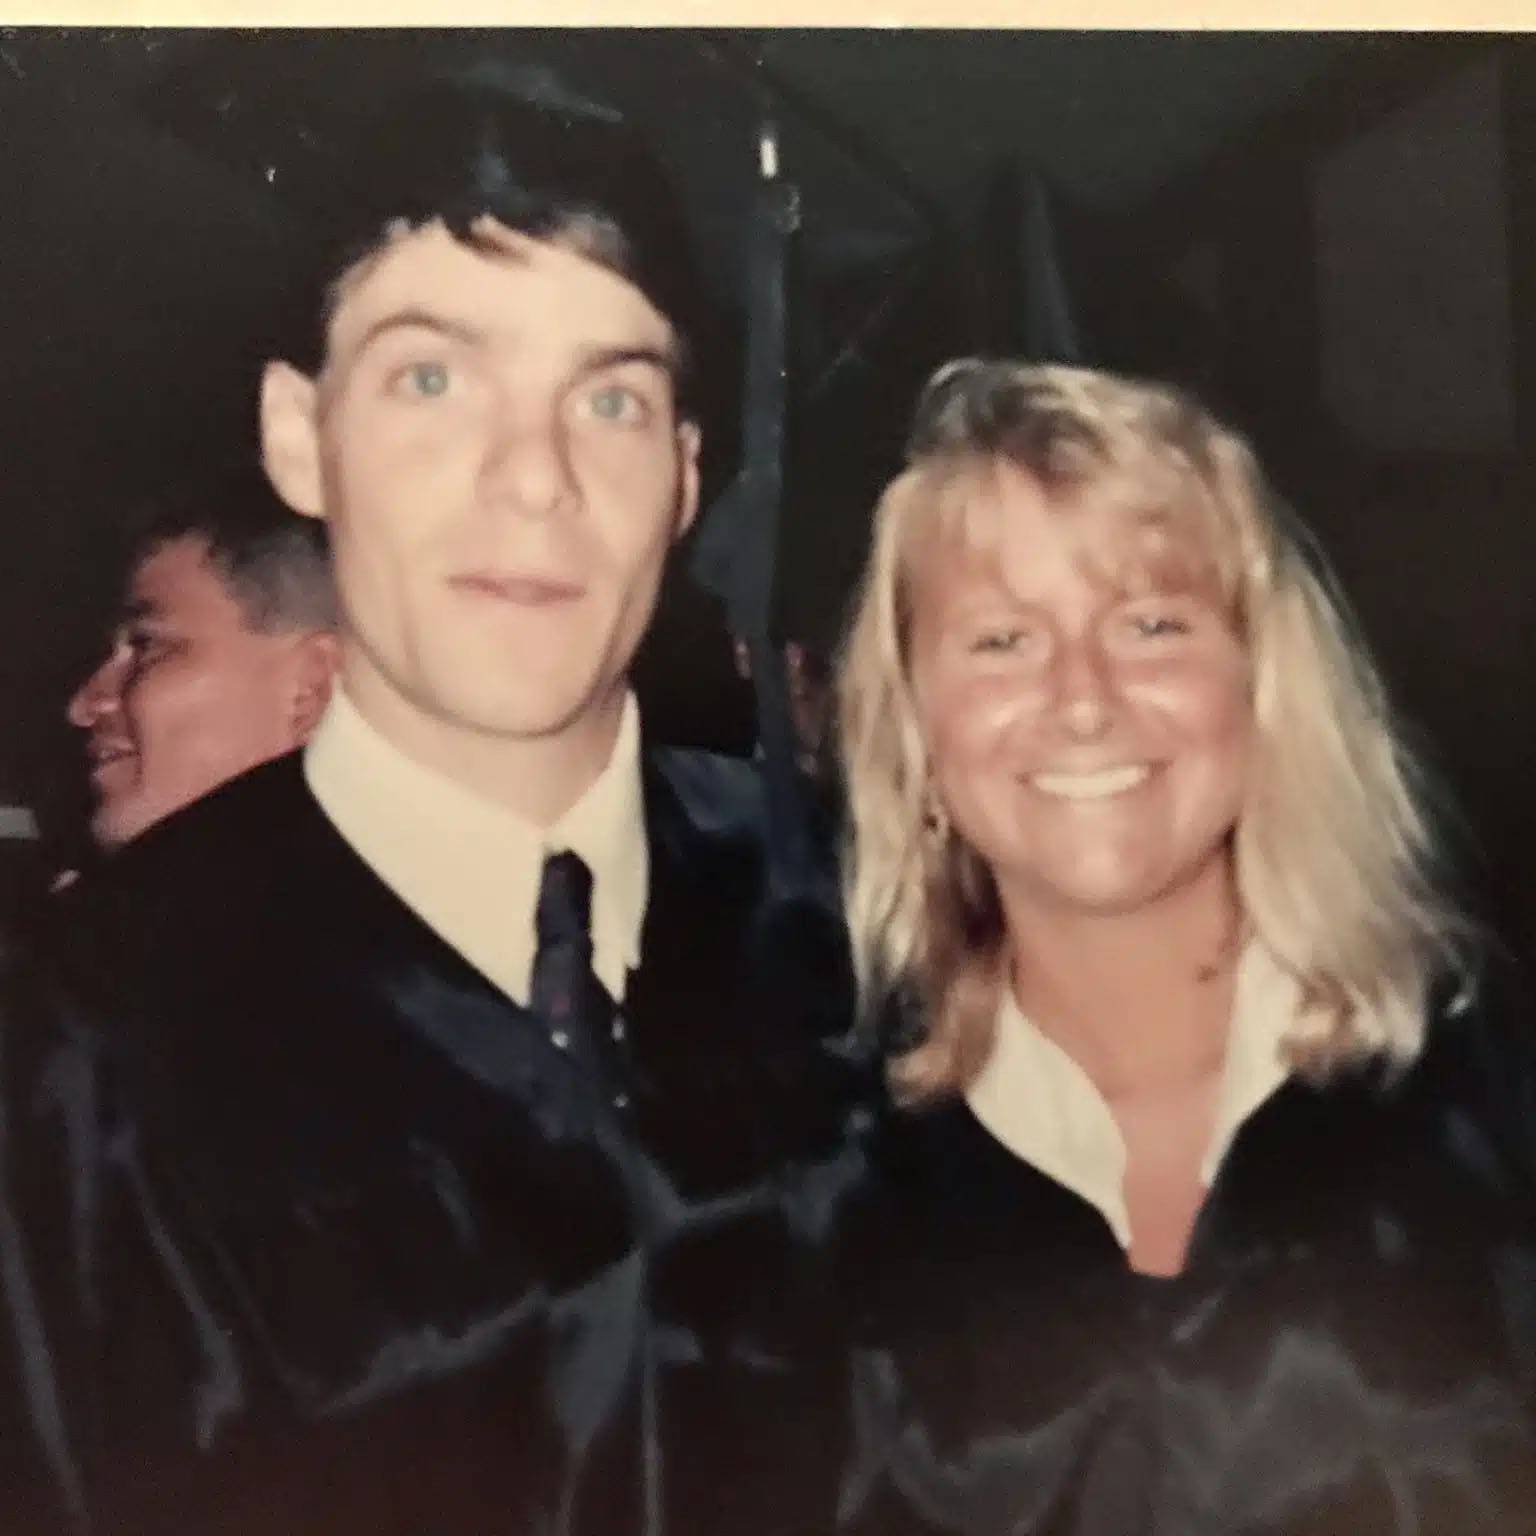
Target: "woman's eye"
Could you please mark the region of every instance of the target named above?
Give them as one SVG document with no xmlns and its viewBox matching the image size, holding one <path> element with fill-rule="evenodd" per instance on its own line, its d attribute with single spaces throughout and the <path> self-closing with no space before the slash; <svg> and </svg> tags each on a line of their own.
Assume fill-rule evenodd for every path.
<svg viewBox="0 0 1536 1536">
<path fill-rule="evenodd" d="M 1159 639 L 1188 634 L 1190 630 L 1190 622 L 1181 615 L 1170 612 L 1152 611 L 1129 615 L 1128 626 L 1139 639 Z"/>
<path fill-rule="evenodd" d="M 1021 627 L 1004 627 L 982 631 L 972 638 L 969 648 L 973 654 L 1008 654 L 1017 650 L 1026 638 L 1027 632 Z"/>
</svg>

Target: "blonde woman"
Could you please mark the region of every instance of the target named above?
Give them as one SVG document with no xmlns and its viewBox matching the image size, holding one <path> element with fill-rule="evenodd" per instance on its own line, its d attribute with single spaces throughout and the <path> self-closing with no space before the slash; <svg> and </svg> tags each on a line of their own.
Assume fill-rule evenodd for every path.
<svg viewBox="0 0 1536 1536">
<path fill-rule="evenodd" d="M 848 1254 L 865 1333 L 856 1371 L 858 1450 L 846 1484 L 846 1523 L 857 1530 L 1187 1536 L 1197 1532 L 1536 1532 L 1536 1470 L 1519 1320 L 1536 1315 L 1524 1039 L 1500 1035 L 1470 1003 L 1458 921 L 1438 891 L 1429 825 L 1377 677 L 1301 533 L 1277 507 L 1245 442 L 1178 391 L 1083 370 L 967 360 L 940 370 L 919 403 L 906 469 L 885 492 L 840 678 L 841 729 L 852 825 L 846 896 L 866 1007 L 886 1021 L 893 1106 L 877 1140 L 875 1193 Z"/>
</svg>

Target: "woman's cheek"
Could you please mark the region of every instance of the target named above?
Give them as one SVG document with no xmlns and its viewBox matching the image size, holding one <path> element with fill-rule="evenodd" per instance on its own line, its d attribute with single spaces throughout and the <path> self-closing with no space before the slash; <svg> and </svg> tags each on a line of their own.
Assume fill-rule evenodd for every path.
<svg viewBox="0 0 1536 1536">
<path fill-rule="evenodd" d="M 932 737 L 936 751 L 948 757 L 973 763 L 991 756 L 1005 740 L 1010 732 L 1029 711 L 1028 692 L 1015 680 L 995 678 L 972 679 L 957 682 L 936 710 Z"/>
</svg>

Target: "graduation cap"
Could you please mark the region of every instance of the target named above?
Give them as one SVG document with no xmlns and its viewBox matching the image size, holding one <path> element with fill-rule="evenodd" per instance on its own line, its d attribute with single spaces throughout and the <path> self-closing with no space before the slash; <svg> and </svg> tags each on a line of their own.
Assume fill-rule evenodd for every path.
<svg viewBox="0 0 1536 1536">
<path fill-rule="evenodd" d="M 499 75 L 535 101 L 576 100 L 619 113 L 649 145 L 680 194 L 707 308 L 728 319 L 717 333 L 738 338 L 705 359 L 708 398 L 733 404 L 709 420 L 713 490 L 690 555 L 692 574 L 722 602 L 730 629 L 749 648 L 776 830 L 773 844 L 787 880 L 806 857 L 793 812 L 794 751 L 776 618 L 786 523 L 796 512 L 784 489 L 811 472 L 796 460 L 799 423 L 812 419 L 924 271 L 932 222 L 898 175 L 784 90 L 736 39 L 682 32 L 494 31 L 187 35 L 168 50 L 137 104 L 145 116 L 176 138 L 224 164 L 271 199 L 274 219 L 290 228 L 296 251 L 311 243 L 329 200 L 347 197 L 348 155 L 361 121 L 432 73 Z"/>
</svg>

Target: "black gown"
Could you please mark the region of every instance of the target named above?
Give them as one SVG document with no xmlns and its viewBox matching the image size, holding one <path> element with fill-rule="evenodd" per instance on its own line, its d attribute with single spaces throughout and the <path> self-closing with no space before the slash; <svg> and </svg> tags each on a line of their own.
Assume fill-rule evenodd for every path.
<svg viewBox="0 0 1536 1536">
<path fill-rule="evenodd" d="M 843 1365 L 824 1298 L 823 1239 L 853 1178 L 844 1065 L 822 1042 L 846 1025 L 848 996 L 839 943 L 812 910 L 768 897 L 760 846 L 715 818 L 696 818 L 655 752 L 643 770 L 652 878 L 639 970 L 629 978 L 623 1050 L 609 1081 L 594 1084 L 533 1021 L 414 916 L 334 831 L 306 789 L 296 757 L 257 770 L 134 843 L 60 906 L 57 944 L 18 986 L 5 1021 L 6 1126 L 0 1164 L 0 1267 L 12 1388 L 0 1437 L 4 1530 L 143 1532 L 637 1536 L 722 1532 L 804 1536 L 829 1529 L 839 1463 Z"/>
<path fill-rule="evenodd" d="M 1468 1014 L 1438 1022 L 1424 1057 L 1399 1078 L 1366 1067 L 1322 1088 L 1292 1078 L 1241 1128 L 1197 1221 L 1184 1273 L 1170 1281 L 1135 1275 L 1099 1212 L 998 1144 L 962 1102 L 888 1114 L 876 1138 L 878 1177 L 854 1222 L 844 1260 L 862 1337 L 854 1367 L 857 1446 L 844 1487 L 842 1529 L 865 1536 L 1215 1536 L 1505 1536 L 1536 1532 L 1536 1437 L 1529 1408 L 1536 1348 L 1536 1252 L 1530 1146 L 1536 1137 L 1536 1082 L 1525 1037 Z"/>
</svg>

